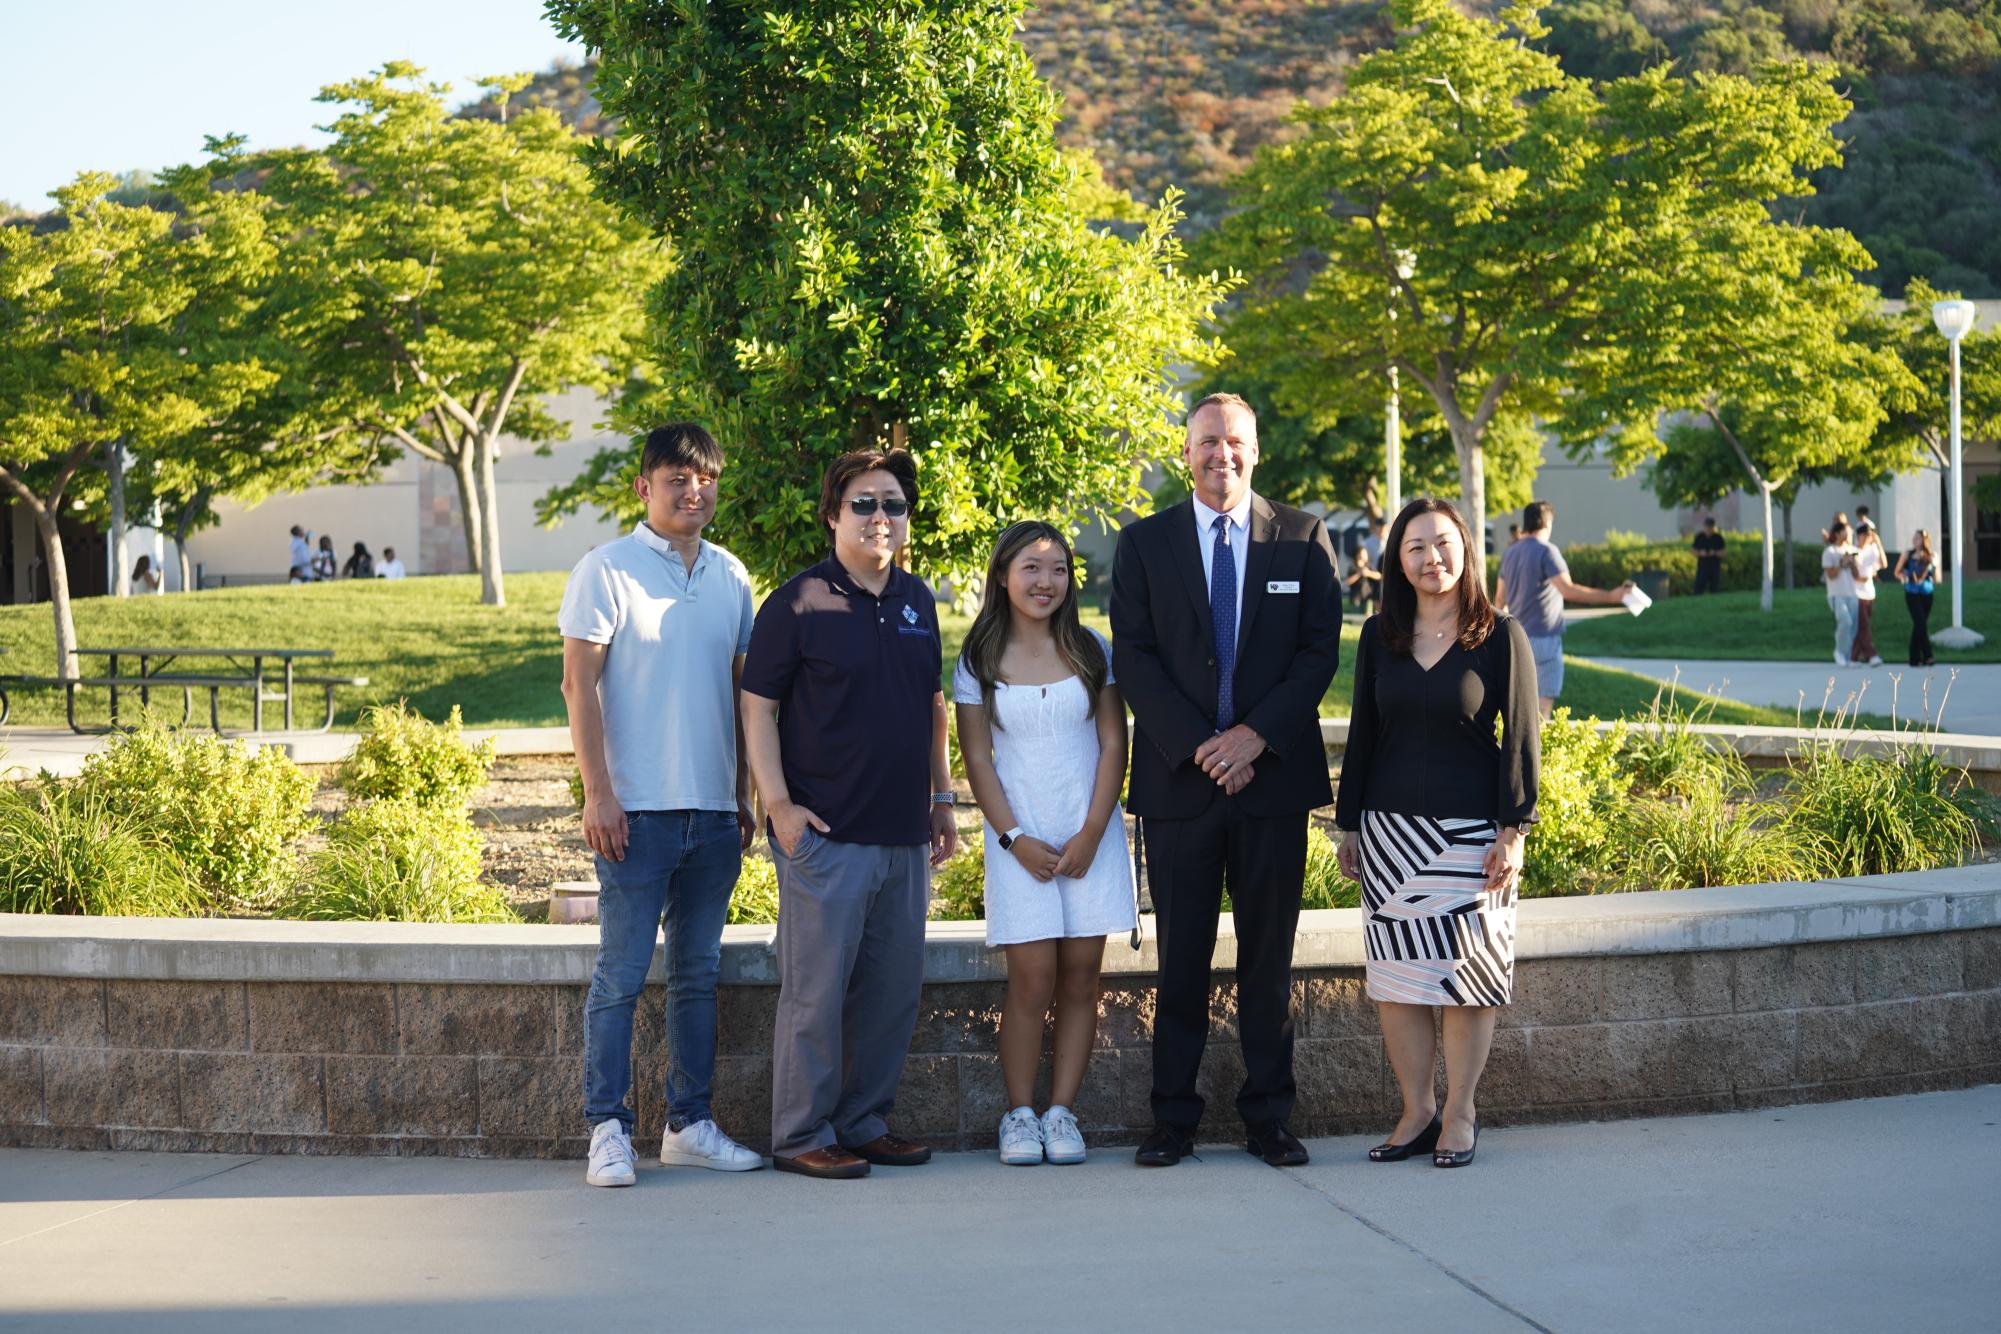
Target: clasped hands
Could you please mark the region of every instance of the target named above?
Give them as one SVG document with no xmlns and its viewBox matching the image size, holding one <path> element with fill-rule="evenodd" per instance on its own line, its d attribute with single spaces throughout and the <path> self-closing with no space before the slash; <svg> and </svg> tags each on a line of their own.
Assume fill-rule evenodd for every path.
<svg viewBox="0 0 2001 1334">
<path fill-rule="evenodd" d="M 1238 724 L 1203 741 L 1194 754 L 1194 763 L 1229 795 L 1235 795 L 1254 778 L 1253 762 L 1264 753 L 1267 745 L 1261 736 L 1245 724 Z"/>
<path fill-rule="evenodd" d="M 1104 827 L 1087 824 L 1078 833 L 1060 845 L 1054 846 L 1025 834 L 1013 840 L 1009 851 L 1036 881 L 1047 883 L 1056 878 L 1081 878 L 1089 871 L 1104 835 Z"/>
</svg>

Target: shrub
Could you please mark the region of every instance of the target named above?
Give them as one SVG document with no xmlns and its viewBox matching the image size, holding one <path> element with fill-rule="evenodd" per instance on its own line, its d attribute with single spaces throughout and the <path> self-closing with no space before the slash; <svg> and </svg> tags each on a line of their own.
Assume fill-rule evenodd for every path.
<svg viewBox="0 0 2001 1334">
<path fill-rule="evenodd" d="M 1622 887 L 1631 890 L 1669 889 L 1791 881 L 1813 876 L 1814 859 L 1784 815 L 1770 804 L 1731 800 L 1727 794 L 1714 788 L 1697 788 L 1686 798 L 1645 798 L 1633 804 L 1626 822 Z"/>
<path fill-rule="evenodd" d="M 977 829 L 962 839 L 959 855 L 934 872 L 932 884 L 933 901 L 930 916 L 936 920 L 977 920 L 984 917 L 985 842 L 983 829 Z"/>
<path fill-rule="evenodd" d="M 1644 570 L 1663 570 L 1668 574 L 1672 594 L 1688 595 L 1694 588 L 1695 559 L 1689 538 L 1640 543 L 1620 534 L 1621 540 L 1603 545 L 1560 545 L 1574 581 L 1589 586 L 1612 587 Z M 1721 592 L 1754 591 L 1761 587 L 1762 541 L 1757 533 L 1727 533 L 1720 577 Z M 1819 580 L 1820 547 L 1798 542 L 1794 544 L 1796 574 L 1802 586 L 1811 587 Z M 1774 540 L 1774 582 L 1783 587 L 1786 553 L 1783 544 Z"/>
<path fill-rule="evenodd" d="M 1819 741 L 1795 755 L 1785 785 L 1793 806 L 1789 817 L 1797 838 L 1810 850 L 1816 874 L 1831 877 L 1881 874 L 1924 869 L 1962 862 L 1979 848 L 1979 804 L 1966 771 L 1948 765 L 1929 746 L 1908 746 L 1896 758 L 1846 757 L 1832 741 Z"/>
<path fill-rule="evenodd" d="M 209 911 L 209 901 L 149 815 L 117 812 L 103 793 L 73 782 L 65 783 L 46 774 L 34 783 L 0 787 L 0 911 L 115 916 L 196 916 Z"/>
<path fill-rule="evenodd" d="M 455 705 L 445 723 L 433 723 L 401 702 L 371 708 L 366 715 L 366 731 L 341 769 L 339 783 L 353 799 L 372 801 L 383 800 L 439 805 L 464 805 L 484 783 L 495 759 L 495 743 L 491 738 L 474 746 L 463 740 L 461 710 Z"/>
<path fill-rule="evenodd" d="M 1537 822 L 1526 841 L 1520 893 L 1524 897 L 1587 893 L 1601 887 L 1612 871 L 1620 825 L 1629 799 L 1632 776 L 1621 761 L 1627 733 L 1622 725 L 1600 732 L 1591 719 L 1575 720 L 1567 708 L 1557 708 L 1543 727 Z"/>
<path fill-rule="evenodd" d="M 1351 908 L 1360 906 L 1360 886 L 1342 875 L 1338 862 L 1337 845 L 1326 833 L 1318 829 L 1310 829 L 1308 833 L 1307 858 L 1302 897 L 1302 909 Z"/>
<path fill-rule="evenodd" d="M 379 920 L 446 923 L 516 920 L 500 890 L 480 883 L 481 838 L 465 814 L 439 805 L 407 801 L 371 801 L 348 808 L 330 827 L 326 848 L 309 860 L 303 886 L 279 905 L 279 916 L 316 920 Z"/>
<path fill-rule="evenodd" d="M 281 751 L 228 741 L 206 732 L 172 731 L 152 724 L 114 739 L 106 750 L 87 759 L 77 783 L 99 797 L 118 816 L 143 820 L 208 894 L 219 903 L 253 906 L 269 902 L 294 882 L 298 863 L 292 844 L 313 825 L 308 806 L 316 783 Z"/>
<path fill-rule="evenodd" d="M 1750 769 L 1725 739 L 1695 732 L 1695 726 L 1707 723 L 1713 715 L 1719 698 L 1712 695 L 1691 706 L 1683 707 L 1677 686 L 1671 684 L 1658 691 L 1646 715 L 1631 726 L 1624 748 L 1624 762 L 1637 788 L 1651 794 L 1687 797 L 1699 789 L 1710 788 L 1729 793 L 1749 792 L 1753 786 Z"/>
<path fill-rule="evenodd" d="M 775 924 L 778 914 L 778 885 L 775 865 L 767 856 L 747 855 L 743 859 L 739 879 L 732 893 L 727 920 L 728 924 Z"/>
</svg>

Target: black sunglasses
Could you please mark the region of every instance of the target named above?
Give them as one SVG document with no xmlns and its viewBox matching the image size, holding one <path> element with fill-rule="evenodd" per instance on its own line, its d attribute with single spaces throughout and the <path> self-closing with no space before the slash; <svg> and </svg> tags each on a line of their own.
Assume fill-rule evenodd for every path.
<svg viewBox="0 0 2001 1334">
<path fill-rule="evenodd" d="M 879 498 L 869 495 L 853 497 L 848 503 L 850 510 L 856 515 L 865 517 L 874 515 L 879 507 L 889 517 L 903 517 L 909 512 L 910 504 L 902 498 Z"/>
</svg>

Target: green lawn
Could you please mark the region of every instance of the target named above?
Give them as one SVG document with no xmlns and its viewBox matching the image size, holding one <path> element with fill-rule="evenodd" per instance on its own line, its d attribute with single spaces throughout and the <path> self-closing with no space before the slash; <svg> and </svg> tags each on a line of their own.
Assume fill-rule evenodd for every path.
<svg viewBox="0 0 2001 1334">
<path fill-rule="evenodd" d="M 1773 611 L 1760 612 L 1756 592 L 1674 597 L 1656 604 L 1640 616 L 1606 616 L 1578 622 L 1565 632 L 1565 648 L 1570 653 L 1591 656 L 1672 657 L 1704 659 L 1830 662 L 1833 624 L 1824 594 L 1816 588 L 1775 591 Z M 2001 579 L 1970 580 L 1965 584 L 1967 625 L 1986 636 L 1981 647 L 1963 652 L 1936 651 L 1938 662 L 2001 662 Z M 1874 636 L 1886 663 L 1904 662 L 1911 623 L 1899 585 L 1881 584 L 1873 624 Z M 1933 633 L 1952 624 L 1948 587 L 1939 590 L 1930 622 Z"/>
<path fill-rule="evenodd" d="M 441 718 L 456 703 L 470 726 L 558 726 L 565 720 L 560 693 L 560 647 L 554 624 L 565 574 L 549 572 L 509 575 L 509 607 L 494 610 L 479 606 L 477 578 L 463 576 L 299 586 L 269 586 L 122 600 L 94 597 L 75 604 L 79 638 L 84 647 L 129 644 L 310 647 L 334 649 L 330 672 L 370 677 L 368 689 L 341 691 L 337 727 L 353 726 L 365 705 L 404 698 L 428 716 Z M 1644 713 L 1657 688 L 1646 677 L 1570 662 L 1564 700 L 1576 713 L 1610 718 Z M 0 670 L 44 676 L 53 670 L 52 628 L 47 605 L 0 607 Z M 1343 627 L 1343 667 L 1322 705 L 1324 715 L 1345 716 L 1353 685 L 1347 673 L 1359 633 L 1358 623 Z M 14 694 L 14 722 L 61 723 L 60 695 L 30 690 Z M 1781 710 L 1725 703 L 1715 713 L 1718 722 L 1790 724 L 1793 717 Z M 970 619 L 948 614 L 944 618 L 947 676 Z M 226 694 L 225 725 L 248 726 L 248 700 Z M 85 694 L 84 717 L 101 721 L 105 704 L 102 690 Z M 1095 610 L 1086 618 L 1102 631 L 1109 627 Z"/>
</svg>

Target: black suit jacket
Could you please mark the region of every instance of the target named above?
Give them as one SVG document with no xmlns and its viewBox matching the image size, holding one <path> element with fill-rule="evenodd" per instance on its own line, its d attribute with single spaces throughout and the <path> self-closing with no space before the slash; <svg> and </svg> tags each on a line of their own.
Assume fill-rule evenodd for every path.
<svg viewBox="0 0 2001 1334">
<path fill-rule="evenodd" d="M 1110 607 L 1115 676 L 1135 719 L 1127 809 L 1142 817 L 1191 818 L 1224 794 L 1193 762 L 1194 751 L 1215 732 L 1218 681 L 1210 624 L 1208 589 L 1189 500 L 1124 527 L 1117 544 Z M 1269 749 L 1255 762 L 1256 776 L 1235 798 L 1249 815 L 1272 816 L 1304 813 L 1332 802 L 1332 792 L 1318 720 L 1318 706 L 1338 666 L 1340 603 L 1333 545 L 1320 518 L 1252 495 L 1245 586 L 1238 631 L 1234 691 L 1238 720 L 1262 736 Z M 1298 592 L 1272 591 L 1292 584 Z"/>
</svg>

